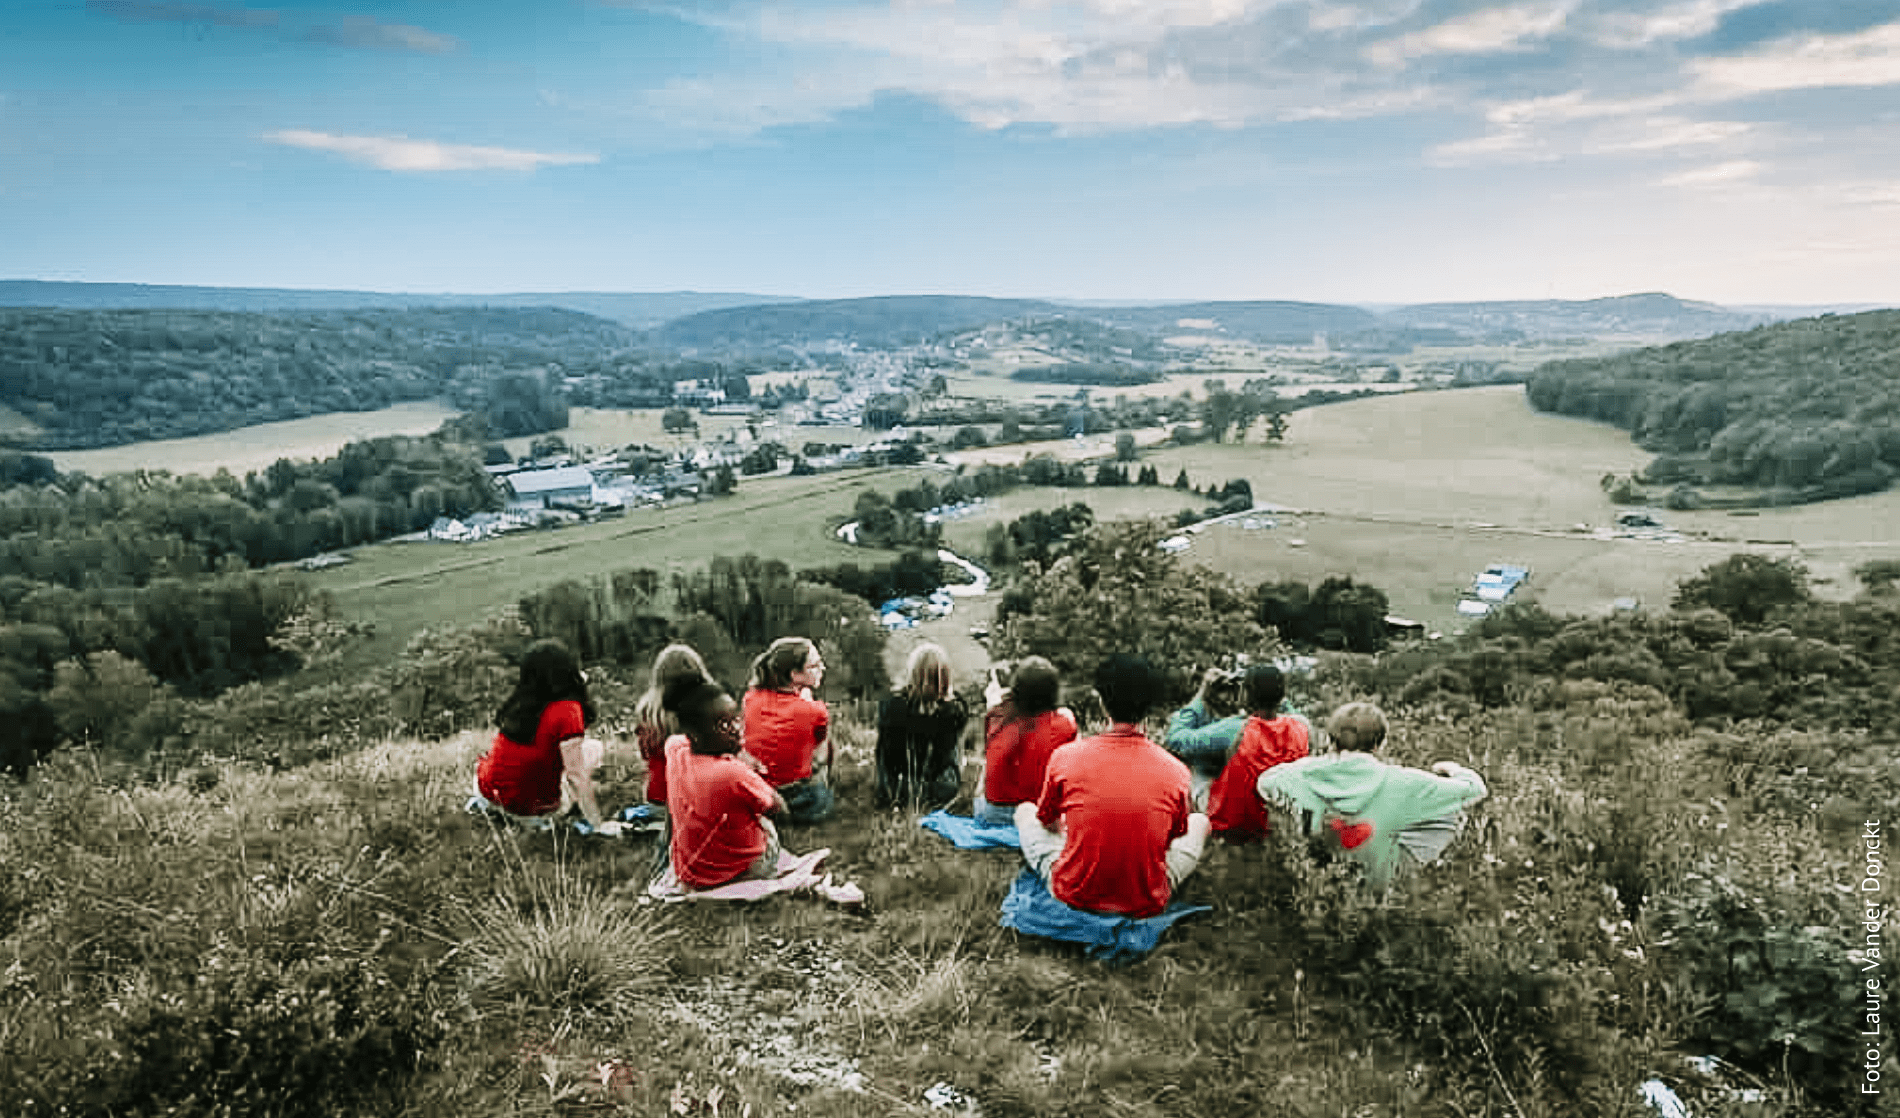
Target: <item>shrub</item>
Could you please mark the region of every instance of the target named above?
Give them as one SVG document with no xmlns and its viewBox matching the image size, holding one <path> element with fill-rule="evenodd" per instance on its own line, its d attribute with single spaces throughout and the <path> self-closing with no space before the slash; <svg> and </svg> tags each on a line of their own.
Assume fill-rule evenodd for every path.
<svg viewBox="0 0 1900 1118">
<path fill-rule="evenodd" d="M 1741 624 L 1760 624 L 1775 609 L 1799 604 L 1809 600 L 1807 569 L 1793 560 L 1774 559 L 1751 553 L 1739 553 L 1707 568 L 1680 584 L 1673 603 L 1677 610 L 1711 607 Z"/>
<path fill-rule="evenodd" d="M 470 913 L 471 928 L 464 950 L 464 973 L 471 1002 L 481 1010 L 512 1006 L 565 1014 L 617 1014 L 664 980 L 674 935 L 657 906 L 640 907 L 610 897 L 576 879 L 567 866 L 531 867 L 517 859 L 490 897 Z"/>
</svg>

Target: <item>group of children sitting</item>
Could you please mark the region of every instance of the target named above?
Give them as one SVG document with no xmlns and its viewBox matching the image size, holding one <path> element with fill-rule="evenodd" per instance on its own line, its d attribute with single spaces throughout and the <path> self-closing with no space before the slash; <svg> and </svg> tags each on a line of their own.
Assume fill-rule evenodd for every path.
<svg viewBox="0 0 1900 1118">
<path fill-rule="evenodd" d="M 1194 700 L 1171 717 L 1163 744 L 1147 738 L 1142 724 L 1164 696 L 1164 678 L 1141 657 L 1115 653 L 1102 661 L 1091 680 L 1110 724 L 1088 738 L 1060 699 L 1060 678 L 1049 661 L 1032 656 L 1016 664 L 1006 687 L 993 671 L 985 691 L 984 770 L 972 811 L 978 825 L 1014 826 L 1025 862 L 1058 902 L 1084 913 L 1140 919 L 1162 913 L 1179 884 L 1197 867 L 1211 837 L 1244 844 L 1266 835 L 1277 813 L 1316 843 L 1364 867 L 1368 882 L 1384 885 L 1405 862 L 1435 859 L 1486 787 L 1477 774 L 1449 760 L 1423 771 L 1385 763 L 1373 755 L 1387 733 L 1383 714 L 1368 703 L 1349 703 L 1333 712 L 1325 727 L 1336 751 L 1311 754 L 1312 729 L 1302 716 L 1284 712 L 1285 680 L 1278 667 L 1256 664 L 1238 678 L 1242 710 L 1228 712 L 1219 698 L 1235 676 L 1210 670 Z M 661 651 L 635 712 L 637 742 L 647 767 L 647 800 L 666 809 L 670 874 L 686 890 L 708 890 L 772 877 L 785 862 L 777 826 L 818 822 L 834 812 L 828 708 L 814 697 L 825 672 L 819 649 L 806 638 L 786 636 L 758 656 L 741 703 L 715 681 L 691 647 L 675 644 Z M 498 714 L 499 732 L 478 766 L 472 809 L 535 817 L 575 809 L 598 832 L 616 834 L 621 824 L 602 818 L 590 777 L 604 751 L 585 733 L 595 714 L 579 664 L 560 642 L 542 640 L 527 650 L 518 684 Z M 880 706 L 875 756 L 877 799 L 880 806 L 943 806 L 959 796 L 966 709 L 953 692 L 947 655 L 925 642 L 911 653 L 903 686 Z"/>
</svg>

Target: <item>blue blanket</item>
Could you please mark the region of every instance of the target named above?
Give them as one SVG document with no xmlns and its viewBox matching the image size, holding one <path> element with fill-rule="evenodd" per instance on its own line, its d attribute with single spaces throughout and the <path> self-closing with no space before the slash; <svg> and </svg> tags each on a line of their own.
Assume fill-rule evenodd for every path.
<svg viewBox="0 0 1900 1118">
<path fill-rule="evenodd" d="M 1018 875 L 1002 904 L 1000 924 L 1027 934 L 1085 945 L 1089 957 L 1113 964 L 1132 963 L 1153 950 L 1164 933 L 1181 917 L 1209 910 L 1210 906 L 1172 903 L 1161 914 L 1146 918 L 1094 914 L 1073 908 L 1055 899 L 1039 876 L 1026 867 Z"/>
<path fill-rule="evenodd" d="M 920 825 L 945 837 L 961 849 L 1007 848 L 1020 849 L 1020 837 L 1014 824 L 987 824 L 968 816 L 951 815 L 942 809 L 920 818 Z"/>
</svg>

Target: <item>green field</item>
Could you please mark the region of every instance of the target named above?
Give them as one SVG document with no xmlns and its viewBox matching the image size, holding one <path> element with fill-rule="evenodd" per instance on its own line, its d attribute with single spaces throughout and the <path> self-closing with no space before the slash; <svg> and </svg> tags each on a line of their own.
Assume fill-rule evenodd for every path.
<svg viewBox="0 0 1900 1118">
<path fill-rule="evenodd" d="M 282 457 L 297 460 L 330 458 L 348 442 L 387 435 L 423 435 L 435 430 L 457 412 L 436 401 L 416 401 L 368 412 L 344 412 L 253 426 L 232 431 L 180 439 L 160 440 L 92 450 L 50 452 L 46 454 L 61 471 L 74 471 L 96 476 L 142 469 L 208 476 L 223 468 L 240 477 L 249 472 L 264 469 Z"/>
<path fill-rule="evenodd" d="M 1594 538 L 1616 513 L 1598 485 L 1603 474 L 1639 469 L 1650 457 L 1615 427 L 1532 412 L 1516 386 L 1375 398 L 1298 411 L 1284 444 L 1196 445 L 1143 452 L 1167 483 L 1184 467 L 1197 486 L 1248 478 L 1258 501 L 1301 510 L 1277 516 L 1273 528 L 1218 524 L 1197 535 L 1184 557 L 1250 582 L 1348 575 L 1387 591 L 1394 611 L 1448 632 L 1462 623 L 1453 607 L 1475 573 L 1490 562 L 1513 562 L 1533 568 L 1527 594 L 1558 612 L 1597 614 L 1623 596 L 1662 606 L 1680 580 L 1742 547 L 1797 558 L 1814 571 L 1821 594 L 1853 592 L 1852 568 L 1867 559 L 1900 556 L 1900 492 L 1736 516 L 1718 512 L 1664 513 L 1663 519 L 1688 537 L 1681 542 Z M 800 567 L 884 557 L 842 545 L 827 533 L 867 484 L 891 491 L 930 475 L 909 469 L 791 478 L 745 479 L 734 499 L 631 514 L 621 520 L 470 545 L 404 544 L 360 549 L 351 564 L 310 576 L 351 616 L 376 619 L 379 635 L 361 655 L 387 658 L 423 626 L 469 622 L 550 583 L 631 567 L 690 569 L 719 554 L 762 553 Z M 356 437 L 432 430 L 452 413 L 426 402 L 366 413 L 325 416 L 192 439 L 52 455 L 61 468 L 96 473 L 135 468 L 196 472 L 260 469 L 281 456 L 320 457 Z M 983 513 L 946 525 L 946 541 L 961 553 L 981 555 L 983 531 L 1034 508 L 1084 501 L 1102 518 L 1165 514 L 1198 503 L 1169 489 L 1018 490 L 995 500 Z M 608 449 L 633 442 L 672 446 L 654 410 L 619 412 L 577 408 L 562 436 L 574 445 Z M 1031 452 L 1107 453 L 1107 437 L 964 452 L 959 460 L 1017 461 Z M 847 427 L 762 428 L 761 435 L 788 443 L 861 441 L 867 434 Z M 937 631 L 961 635 L 985 610 L 969 602 Z M 734 417 L 701 417 L 704 436 L 741 424 Z"/>
<path fill-rule="evenodd" d="M 1200 445 L 1147 452 L 1165 483 L 1184 467 L 1197 486 L 1248 478 L 1258 501 L 1300 510 L 1273 516 L 1274 527 L 1216 524 L 1195 535 L 1183 561 L 1211 566 L 1246 583 L 1347 575 L 1385 590 L 1395 612 L 1447 633 L 1463 626 L 1454 606 L 1479 569 L 1499 561 L 1532 568 L 1525 595 L 1557 612 L 1595 615 L 1625 596 L 1654 607 L 1667 604 L 1678 582 L 1741 548 L 1797 558 L 1814 571 L 1821 594 L 1852 593 L 1852 567 L 1871 558 L 1900 556 L 1900 492 L 1735 517 L 1720 513 L 1664 513 L 1663 518 L 1687 537 L 1680 542 L 1596 537 L 1616 513 L 1597 482 L 1603 474 L 1639 468 L 1649 457 L 1614 427 L 1532 412 L 1515 385 L 1365 400 L 1299 411 L 1284 444 Z M 599 524 L 469 545 L 409 544 L 360 549 L 356 563 L 309 576 L 334 595 L 347 615 L 376 619 L 379 633 L 368 654 L 391 656 L 412 633 L 428 625 L 468 622 L 553 582 L 625 568 L 690 569 L 717 555 L 762 554 L 802 567 L 886 557 L 843 545 L 829 535 L 827 526 L 847 516 L 859 488 L 894 490 L 929 475 L 913 468 L 794 478 L 745 479 L 734 499 L 642 512 Z M 1173 489 L 1022 489 L 994 499 L 982 513 L 946 524 L 946 543 L 963 554 L 981 556 L 983 531 L 1032 509 L 1083 501 L 1103 519 L 1164 514 L 1201 503 Z M 921 632 L 961 640 L 987 610 L 967 602 L 956 615 Z M 1013 461 L 1033 448 L 1008 448 Z"/>
<path fill-rule="evenodd" d="M 623 569 L 650 568 L 666 573 L 703 568 L 713 557 L 754 553 L 783 560 L 795 568 L 875 560 L 883 556 L 838 542 L 828 528 L 849 514 L 858 491 L 869 483 L 889 487 L 898 479 L 878 476 L 883 471 L 854 471 L 801 478 L 746 479 L 732 498 L 627 513 L 624 517 L 554 531 L 525 533 L 474 543 L 399 543 L 356 549 L 353 562 L 306 575 L 315 587 L 330 592 L 346 617 L 375 621 L 376 637 L 352 654 L 358 662 L 387 662 L 417 631 L 430 626 L 471 623 L 542 588 L 568 579 L 586 579 Z"/>
<path fill-rule="evenodd" d="M 143 469 L 207 476 L 223 468 L 238 476 L 267 467 L 282 457 L 297 460 L 330 458 L 348 442 L 390 435 L 424 435 L 459 413 L 437 401 L 417 401 L 374 411 L 338 413 L 259 425 L 222 433 L 91 450 L 46 453 L 60 470 L 82 472 L 94 476 Z M 633 443 L 669 448 L 685 445 L 691 438 L 665 432 L 660 423 L 661 409 L 620 410 L 572 408 L 568 427 L 544 435 L 501 440 L 516 457 L 526 455 L 535 438 L 558 436 L 572 446 L 607 453 Z M 779 441 L 795 451 L 809 441 L 851 444 L 864 442 L 878 434 L 853 427 L 780 427 L 775 424 L 761 426 L 760 437 Z M 715 438 L 746 423 L 744 417 L 696 415 L 701 439 Z M 16 413 L 0 410 L 0 433 L 7 429 L 8 416 L 25 423 Z"/>
</svg>

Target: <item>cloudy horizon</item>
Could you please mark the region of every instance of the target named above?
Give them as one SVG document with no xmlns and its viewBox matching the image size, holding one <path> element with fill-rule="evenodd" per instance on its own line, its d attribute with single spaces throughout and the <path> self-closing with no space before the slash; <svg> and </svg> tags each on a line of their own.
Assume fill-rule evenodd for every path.
<svg viewBox="0 0 1900 1118">
<path fill-rule="evenodd" d="M 0 278 L 395 291 L 736 291 L 821 298 L 923 292 L 1113 300 L 1285 299 L 1353 303 L 1601 297 L 1651 291 L 1734 305 L 1900 302 L 1900 15 L 1889 2 L 1529 0 L 1523 3 L 1295 0 L 894 0 L 484 3 L 423 0 L 347 7 L 140 0 L 26 0 L 0 13 Z"/>
</svg>

